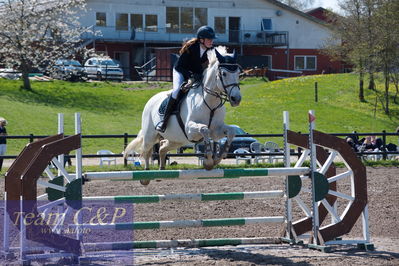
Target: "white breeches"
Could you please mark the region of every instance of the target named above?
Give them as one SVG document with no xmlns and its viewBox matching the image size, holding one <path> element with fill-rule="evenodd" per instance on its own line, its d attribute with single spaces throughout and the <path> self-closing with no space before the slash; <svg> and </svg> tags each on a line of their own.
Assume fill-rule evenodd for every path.
<svg viewBox="0 0 399 266">
<path fill-rule="evenodd" d="M 180 72 L 176 71 L 173 67 L 173 83 L 172 98 L 177 99 L 181 86 L 184 81 L 184 77 L 183 76 Z"/>
</svg>

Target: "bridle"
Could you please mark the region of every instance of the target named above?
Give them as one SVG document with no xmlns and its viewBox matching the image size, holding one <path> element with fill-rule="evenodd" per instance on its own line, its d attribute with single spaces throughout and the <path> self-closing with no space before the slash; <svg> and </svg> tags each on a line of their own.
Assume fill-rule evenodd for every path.
<svg viewBox="0 0 399 266">
<path fill-rule="evenodd" d="M 204 102 L 211 112 L 210 115 L 209 123 L 208 124 L 208 128 L 210 127 L 215 111 L 220 108 L 226 103 L 224 102 L 229 102 L 230 96 L 232 90 L 228 91 L 227 89 L 230 87 L 237 87 L 240 91 L 239 83 L 224 84 L 222 72 L 222 70 L 224 70 L 231 73 L 235 73 L 238 68 L 241 72 L 242 71 L 242 67 L 238 64 L 228 63 L 220 63 L 218 67 L 218 71 L 217 78 L 220 80 L 223 87 L 224 92 L 216 92 L 206 87 L 202 83 L 203 91 L 203 95 Z M 206 101 L 205 98 L 204 92 L 208 92 L 207 93 L 220 99 L 220 103 L 215 107 L 211 108 Z"/>
<path fill-rule="evenodd" d="M 241 72 L 242 71 L 242 67 L 238 64 L 234 63 L 220 63 L 218 67 L 218 72 L 217 77 L 221 82 L 223 88 L 223 92 L 216 92 L 204 86 L 204 91 L 208 92 L 207 93 L 220 99 L 222 103 L 219 107 L 220 108 L 226 101 L 229 102 L 230 96 L 230 95 L 232 91 L 228 92 L 228 88 L 233 87 L 237 87 L 240 91 L 239 83 L 231 83 L 226 85 L 223 80 L 222 70 L 224 70 L 231 73 L 235 73 L 238 68 Z"/>
</svg>

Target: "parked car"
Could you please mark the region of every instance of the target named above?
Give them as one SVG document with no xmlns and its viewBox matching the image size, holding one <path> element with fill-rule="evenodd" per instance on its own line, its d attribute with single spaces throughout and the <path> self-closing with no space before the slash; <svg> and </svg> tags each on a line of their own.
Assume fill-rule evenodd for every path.
<svg viewBox="0 0 399 266">
<path fill-rule="evenodd" d="M 18 71 L 11 68 L 0 68 L 0 78 L 3 78 L 12 80 L 16 80 L 20 79 L 22 75 L 21 72 Z"/>
<path fill-rule="evenodd" d="M 85 71 L 83 67 L 79 61 L 75 60 L 64 59 L 60 59 L 55 62 L 55 64 L 52 76 L 54 78 L 62 80 L 76 81 L 85 79 L 86 77 Z"/>
<path fill-rule="evenodd" d="M 94 78 L 100 80 L 108 80 L 106 79 L 115 80 L 119 80 L 119 81 L 123 80 L 124 75 L 119 63 L 117 61 L 107 57 L 94 57 L 87 60 L 84 65 L 86 74 L 88 78 Z"/>
<path fill-rule="evenodd" d="M 251 143 L 256 142 L 258 141 L 254 138 L 246 136 L 242 136 L 244 137 L 234 137 L 231 145 L 229 149 L 228 153 L 233 153 L 236 149 L 243 148 L 249 151 Z M 239 127 L 240 126 L 235 125 L 231 125 L 234 127 L 236 135 L 245 135 L 249 134 Z M 204 144 L 200 143 L 198 144 L 197 145 L 197 151 L 204 152 Z M 224 137 L 218 141 L 219 145 L 223 145 L 227 141 L 227 137 Z M 228 156 L 231 157 L 235 157 L 233 156 Z"/>
</svg>

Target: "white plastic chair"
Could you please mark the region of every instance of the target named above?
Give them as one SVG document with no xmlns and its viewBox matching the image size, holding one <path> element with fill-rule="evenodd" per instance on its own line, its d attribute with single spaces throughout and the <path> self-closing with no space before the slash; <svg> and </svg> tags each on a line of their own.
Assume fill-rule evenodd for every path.
<svg viewBox="0 0 399 266">
<path fill-rule="evenodd" d="M 134 154 L 129 154 L 129 155 L 126 159 L 127 162 L 131 161 L 134 166 L 141 166 L 140 155 L 138 153 L 134 152 L 132 153 Z"/>
<path fill-rule="evenodd" d="M 204 152 L 202 150 L 201 152 L 201 147 L 200 145 L 204 146 L 204 144 L 198 144 L 198 143 L 194 145 L 194 147 L 195 153 L 200 154 Z M 203 165 L 204 157 L 202 156 L 197 156 L 198 160 L 198 165 L 201 166 Z"/>
<path fill-rule="evenodd" d="M 102 167 L 104 163 L 107 163 L 109 167 L 111 163 L 115 163 L 113 164 L 116 165 L 116 157 L 100 157 L 99 165 Z M 114 154 L 114 153 L 108 150 L 99 150 L 98 152 L 97 150 L 97 155 L 110 155 Z"/>
<path fill-rule="evenodd" d="M 264 148 L 266 152 L 271 153 L 279 152 L 280 151 L 277 143 L 270 141 L 266 141 L 268 142 L 265 142 Z M 284 156 L 276 155 L 269 155 L 269 163 L 273 163 L 274 160 L 278 161 L 278 159 L 283 159 L 284 161 Z"/>
<path fill-rule="evenodd" d="M 376 149 L 368 151 L 364 151 L 364 152 L 368 152 L 368 154 L 363 154 L 362 159 L 364 160 L 373 161 L 377 161 L 382 159 L 383 157 L 383 155 L 381 154 L 371 154 L 374 152 L 380 152 L 380 151 L 377 147 Z"/>
<path fill-rule="evenodd" d="M 254 142 L 250 144 L 250 151 L 253 153 L 262 153 L 264 150 L 264 145 L 258 142 Z M 254 163 L 259 163 L 259 161 L 265 162 L 265 160 L 269 160 L 269 157 L 268 157 L 261 155 L 255 155 L 254 159 Z"/>
<path fill-rule="evenodd" d="M 233 153 L 235 154 L 236 162 L 236 164 L 239 164 L 239 161 L 242 160 L 246 162 L 246 163 L 249 162 L 251 164 L 252 157 L 250 152 L 247 150 L 242 148 L 238 148 L 240 149 L 236 149 Z"/>
<path fill-rule="evenodd" d="M 397 154 L 388 154 L 387 156 L 387 160 L 393 160 L 398 159 L 399 161 L 399 145 L 397 148 Z"/>
</svg>

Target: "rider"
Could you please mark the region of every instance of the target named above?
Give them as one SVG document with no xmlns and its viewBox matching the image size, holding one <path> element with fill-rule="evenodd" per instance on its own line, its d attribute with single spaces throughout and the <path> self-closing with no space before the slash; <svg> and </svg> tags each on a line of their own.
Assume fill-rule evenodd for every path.
<svg viewBox="0 0 399 266">
<path fill-rule="evenodd" d="M 169 98 L 163 120 L 156 126 L 156 131 L 164 132 L 167 126 L 168 120 L 176 104 L 183 82 L 188 80 L 190 77 L 197 81 L 201 81 L 203 71 L 207 66 L 208 60 L 206 51 L 213 48 L 213 40 L 216 38 L 214 30 L 208 26 L 201 26 L 197 32 L 197 37 L 185 42 L 179 52 L 180 56 L 173 69 L 173 88 L 171 96 Z"/>
</svg>

